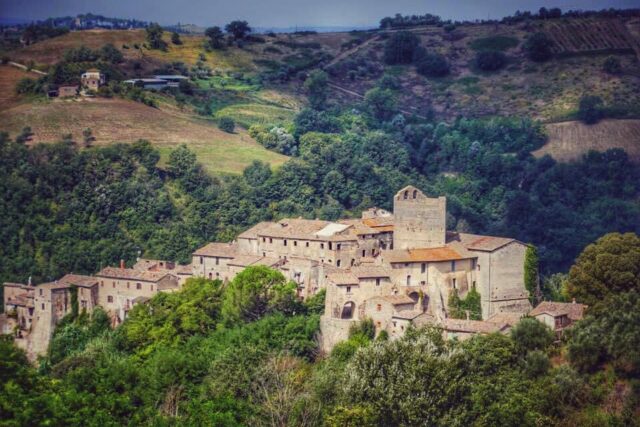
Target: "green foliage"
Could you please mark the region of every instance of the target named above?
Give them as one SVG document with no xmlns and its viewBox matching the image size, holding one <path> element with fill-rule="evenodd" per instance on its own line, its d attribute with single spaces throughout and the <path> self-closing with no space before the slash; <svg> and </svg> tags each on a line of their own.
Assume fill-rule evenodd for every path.
<svg viewBox="0 0 640 427">
<path fill-rule="evenodd" d="M 97 307 L 90 316 L 85 315 L 78 317 L 76 312 L 75 317 L 73 312 L 64 319 L 56 329 L 53 336 L 48 351 L 46 364 L 53 366 L 61 362 L 68 357 L 82 352 L 91 340 L 100 336 L 110 330 L 110 320 L 107 313 L 101 308 Z M 77 305 L 77 293 L 76 295 L 76 307 Z"/>
<path fill-rule="evenodd" d="M 594 124 L 601 120 L 604 116 L 604 105 L 603 100 L 598 96 L 590 95 L 586 95 L 580 98 L 578 112 L 578 118 L 587 124 Z"/>
<path fill-rule="evenodd" d="M 396 97 L 392 91 L 388 89 L 374 88 L 365 93 L 365 103 L 374 119 L 381 122 L 389 120 L 397 110 L 397 101 Z"/>
<path fill-rule="evenodd" d="M 364 319 L 356 323 L 352 324 L 349 330 L 349 338 L 354 338 L 361 337 L 367 340 L 374 340 L 376 331 L 374 323 L 372 319 Z"/>
<path fill-rule="evenodd" d="M 263 266 L 247 267 L 235 277 L 228 286 L 225 293 L 222 309 L 222 315 L 226 325 L 232 325 L 242 322 L 249 322 L 257 320 L 269 313 L 276 312 L 290 313 L 300 309 L 295 299 L 296 287 L 295 283 L 288 283 L 282 273 Z"/>
<path fill-rule="evenodd" d="M 414 53 L 419 45 L 419 40 L 417 36 L 410 32 L 406 31 L 401 31 L 393 34 L 386 42 L 384 48 L 384 62 L 389 65 L 402 64 L 409 64 L 413 61 Z"/>
<path fill-rule="evenodd" d="M 228 133 L 233 133 L 235 128 L 235 122 L 232 118 L 225 116 L 219 119 L 218 127 L 222 130 Z"/>
<path fill-rule="evenodd" d="M 553 41 L 543 32 L 537 32 L 528 38 L 524 44 L 524 49 L 530 60 L 537 62 L 544 62 L 551 58 L 553 54 L 552 50 L 554 45 Z"/>
<path fill-rule="evenodd" d="M 511 336 L 515 344 L 516 350 L 523 354 L 532 351 L 542 351 L 547 350 L 554 340 L 554 332 L 543 323 L 531 317 L 524 317 L 515 325 L 511 331 Z"/>
<path fill-rule="evenodd" d="M 74 320 L 78 318 L 79 311 L 78 294 L 78 290 L 76 286 L 71 286 L 70 289 L 70 295 L 71 311 L 70 315 L 72 320 Z"/>
<path fill-rule="evenodd" d="M 224 38 L 224 34 L 218 25 L 213 27 L 210 27 L 205 30 L 205 34 L 209 39 L 209 46 L 213 49 L 219 49 L 223 47 Z"/>
<path fill-rule="evenodd" d="M 619 59 L 613 56 L 608 56 L 605 60 L 603 64 L 603 69 L 606 73 L 614 75 L 619 74 L 622 72 L 622 67 Z"/>
<path fill-rule="evenodd" d="M 491 36 L 475 39 L 470 43 L 470 47 L 474 50 L 478 51 L 487 50 L 500 51 L 504 51 L 518 46 L 519 42 L 517 38 L 508 36 Z"/>
<path fill-rule="evenodd" d="M 164 31 L 162 27 L 157 23 L 151 23 L 146 29 L 146 40 L 148 45 L 150 49 L 165 50 L 167 49 L 167 44 L 162 38 Z"/>
<path fill-rule="evenodd" d="M 181 45 L 182 43 L 180 36 L 176 31 L 172 32 L 171 39 L 172 44 L 177 45 Z"/>
<path fill-rule="evenodd" d="M 313 70 L 304 82 L 304 88 L 307 92 L 309 101 L 311 105 L 314 109 L 322 109 L 326 102 L 328 91 L 328 76 L 325 71 L 317 70 Z"/>
<path fill-rule="evenodd" d="M 325 307 L 326 289 L 322 289 L 314 295 L 308 298 L 304 301 L 304 305 L 305 309 L 308 314 L 315 314 L 320 315 L 324 313 Z"/>
<path fill-rule="evenodd" d="M 295 138 L 282 127 L 275 126 L 268 129 L 267 127 L 259 125 L 252 125 L 249 129 L 249 135 L 266 148 L 288 155 L 298 155 L 298 147 Z"/>
<path fill-rule="evenodd" d="M 439 54 L 425 54 L 417 63 L 417 69 L 418 73 L 428 77 L 442 77 L 448 74 L 450 70 L 450 66 L 448 62 L 444 56 Z"/>
<path fill-rule="evenodd" d="M 611 233 L 602 237 L 592 244 L 588 245 L 579 256 L 570 270 L 566 290 L 568 296 L 588 305 L 595 306 L 602 302 L 612 295 L 620 294 L 631 291 L 640 293 L 640 237 L 633 233 Z"/>
<path fill-rule="evenodd" d="M 449 296 L 448 303 L 448 313 L 451 318 L 462 319 L 467 319 L 467 311 L 471 320 L 482 320 L 481 296 L 474 286 L 463 299 L 460 298 L 456 289 L 452 290 Z"/>
<path fill-rule="evenodd" d="M 504 67 L 507 62 L 507 58 L 505 54 L 499 51 L 493 50 L 480 50 L 476 55 L 475 60 L 475 64 L 480 70 L 485 71 L 495 71 L 500 69 Z"/>
<path fill-rule="evenodd" d="M 123 55 L 113 44 L 109 43 L 103 46 L 100 50 L 100 58 L 103 60 L 112 64 L 118 64 L 124 60 Z"/>
<path fill-rule="evenodd" d="M 529 293 L 531 298 L 535 293 L 539 283 L 539 277 L 538 273 L 539 267 L 539 261 L 537 248 L 533 245 L 529 245 L 526 249 L 525 255 L 524 266 L 524 281 L 525 287 Z"/>
<path fill-rule="evenodd" d="M 252 30 L 246 21 L 235 20 L 231 22 L 225 26 L 225 31 L 233 36 L 235 40 L 240 40 L 245 38 Z"/>
</svg>

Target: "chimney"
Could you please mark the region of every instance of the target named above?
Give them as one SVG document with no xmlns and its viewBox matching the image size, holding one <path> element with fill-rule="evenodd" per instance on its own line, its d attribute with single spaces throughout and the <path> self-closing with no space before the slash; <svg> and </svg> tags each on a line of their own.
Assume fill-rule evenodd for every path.
<svg viewBox="0 0 640 427">
<path fill-rule="evenodd" d="M 120 261 L 120 267 L 121 269 L 125 269 L 125 262 L 122 258 Z"/>
</svg>

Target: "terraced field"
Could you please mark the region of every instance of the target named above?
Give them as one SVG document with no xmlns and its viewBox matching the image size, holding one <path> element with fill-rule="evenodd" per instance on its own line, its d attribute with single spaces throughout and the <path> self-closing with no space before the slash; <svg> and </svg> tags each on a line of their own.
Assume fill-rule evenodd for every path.
<svg viewBox="0 0 640 427">
<path fill-rule="evenodd" d="M 243 130 L 230 134 L 221 131 L 210 122 L 146 106 L 140 103 L 121 99 L 92 98 L 94 99 L 43 101 L 18 105 L 12 108 L 0 111 L 0 127 L 14 135 L 26 126 L 30 126 L 34 132 L 33 143 L 59 141 L 62 135 L 71 133 L 76 140 L 81 140 L 83 128 L 91 128 L 96 139 L 95 143 L 100 145 L 121 142 L 129 143 L 145 138 L 158 146 L 165 159 L 172 148 L 180 144 L 187 144 L 197 155 L 200 162 L 212 173 L 239 173 L 254 160 L 265 161 L 276 167 L 285 162 L 287 157 L 267 150 L 257 143 Z"/>
<path fill-rule="evenodd" d="M 590 150 L 603 151 L 613 148 L 623 148 L 633 161 L 640 163 L 640 120 L 604 120 L 594 125 L 586 125 L 580 122 L 574 121 L 550 124 L 546 126 L 550 141 L 533 154 L 539 157 L 548 154 L 558 161 L 570 161 L 578 159 Z"/>
<path fill-rule="evenodd" d="M 613 19 L 575 19 L 569 22 L 555 20 L 545 26 L 545 30 L 555 42 L 554 49 L 555 53 L 559 54 L 570 53 L 581 53 L 602 51 L 609 50 L 632 50 L 631 37 L 623 22 L 615 18 Z"/>
</svg>

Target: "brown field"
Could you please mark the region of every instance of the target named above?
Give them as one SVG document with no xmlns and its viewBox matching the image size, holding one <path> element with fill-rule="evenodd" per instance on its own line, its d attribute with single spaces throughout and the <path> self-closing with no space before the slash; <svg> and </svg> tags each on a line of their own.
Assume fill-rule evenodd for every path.
<svg viewBox="0 0 640 427">
<path fill-rule="evenodd" d="M 285 162 L 287 157 L 267 150 L 257 143 L 243 130 L 230 134 L 221 131 L 210 122 L 146 106 L 140 103 L 119 99 L 92 98 L 92 99 L 43 101 L 19 105 L 12 108 L 0 111 L 1 130 L 9 131 L 13 136 L 26 126 L 30 126 L 34 132 L 33 143 L 59 141 L 62 135 L 71 133 L 76 141 L 81 141 L 83 128 L 91 128 L 96 139 L 95 144 L 99 145 L 120 142 L 130 143 L 142 139 L 147 139 L 159 148 L 165 160 L 171 148 L 181 144 L 187 144 L 197 155 L 200 162 L 212 173 L 239 173 L 254 160 L 265 161 L 276 167 Z"/>
<path fill-rule="evenodd" d="M 566 53 L 593 52 L 601 50 L 624 49 L 631 49 L 630 36 L 623 22 L 618 19 L 574 19 L 569 22 L 565 22 L 557 20 L 552 20 L 545 26 L 545 30 L 555 42 L 554 49 L 555 53 Z"/>
<path fill-rule="evenodd" d="M 23 98 L 23 97 L 16 94 L 15 87 L 19 80 L 25 77 L 38 77 L 33 74 L 8 65 L 2 65 L 0 68 L 0 110 L 3 110 L 11 108 L 19 104 Z"/>
<path fill-rule="evenodd" d="M 594 125 L 586 125 L 580 122 L 574 121 L 550 124 L 546 125 L 547 132 L 549 136 L 549 142 L 532 154 L 538 157 L 548 154 L 558 161 L 570 161 L 575 160 L 590 150 L 603 151 L 613 148 L 623 148 L 634 162 L 640 162 L 640 120 L 604 120 Z"/>
</svg>

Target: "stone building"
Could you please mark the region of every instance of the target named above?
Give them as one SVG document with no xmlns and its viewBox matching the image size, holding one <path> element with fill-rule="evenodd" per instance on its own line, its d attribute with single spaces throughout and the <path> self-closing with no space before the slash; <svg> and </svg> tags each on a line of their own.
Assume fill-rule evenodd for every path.
<svg viewBox="0 0 640 427">
<path fill-rule="evenodd" d="M 297 283 L 300 297 L 306 298 L 326 288 L 325 312 L 321 320 L 324 350 L 329 350 L 338 342 L 347 338 L 350 325 L 366 318 L 373 319 L 377 330 L 385 330 L 392 337 L 401 335 L 408 326 L 432 323 L 440 325 L 452 336 L 463 338 L 466 334 L 490 331 L 506 331 L 512 324 L 501 319 L 494 321 L 451 321 L 447 304 L 451 293 L 455 292 L 463 299 L 472 288 L 480 294 L 483 320 L 501 313 L 512 314 L 511 318 L 527 313 L 531 309 L 524 283 L 524 261 L 526 245 L 516 239 L 446 231 L 446 197 L 430 198 L 413 186 L 407 186 L 394 195 L 394 213 L 375 208 L 364 211 L 361 218 L 330 221 L 287 218 L 276 222 L 261 222 L 238 236 L 236 241 L 229 243 L 211 243 L 194 252 L 192 264 L 194 275 L 228 281 L 249 265 L 267 265 L 280 270 L 288 279 Z"/>
<path fill-rule="evenodd" d="M 576 303 L 575 300 L 571 303 L 554 302 L 546 301 L 541 303 L 528 314 L 546 325 L 553 330 L 558 338 L 561 337 L 565 329 L 571 326 L 577 321 L 582 319 L 587 306 L 583 304 Z"/>
<path fill-rule="evenodd" d="M 97 69 L 90 69 L 81 75 L 81 84 L 84 89 L 95 91 L 97 92 L 100 86 L 104 85 L 106 82 L 106 76 Z"/>
</svg>

